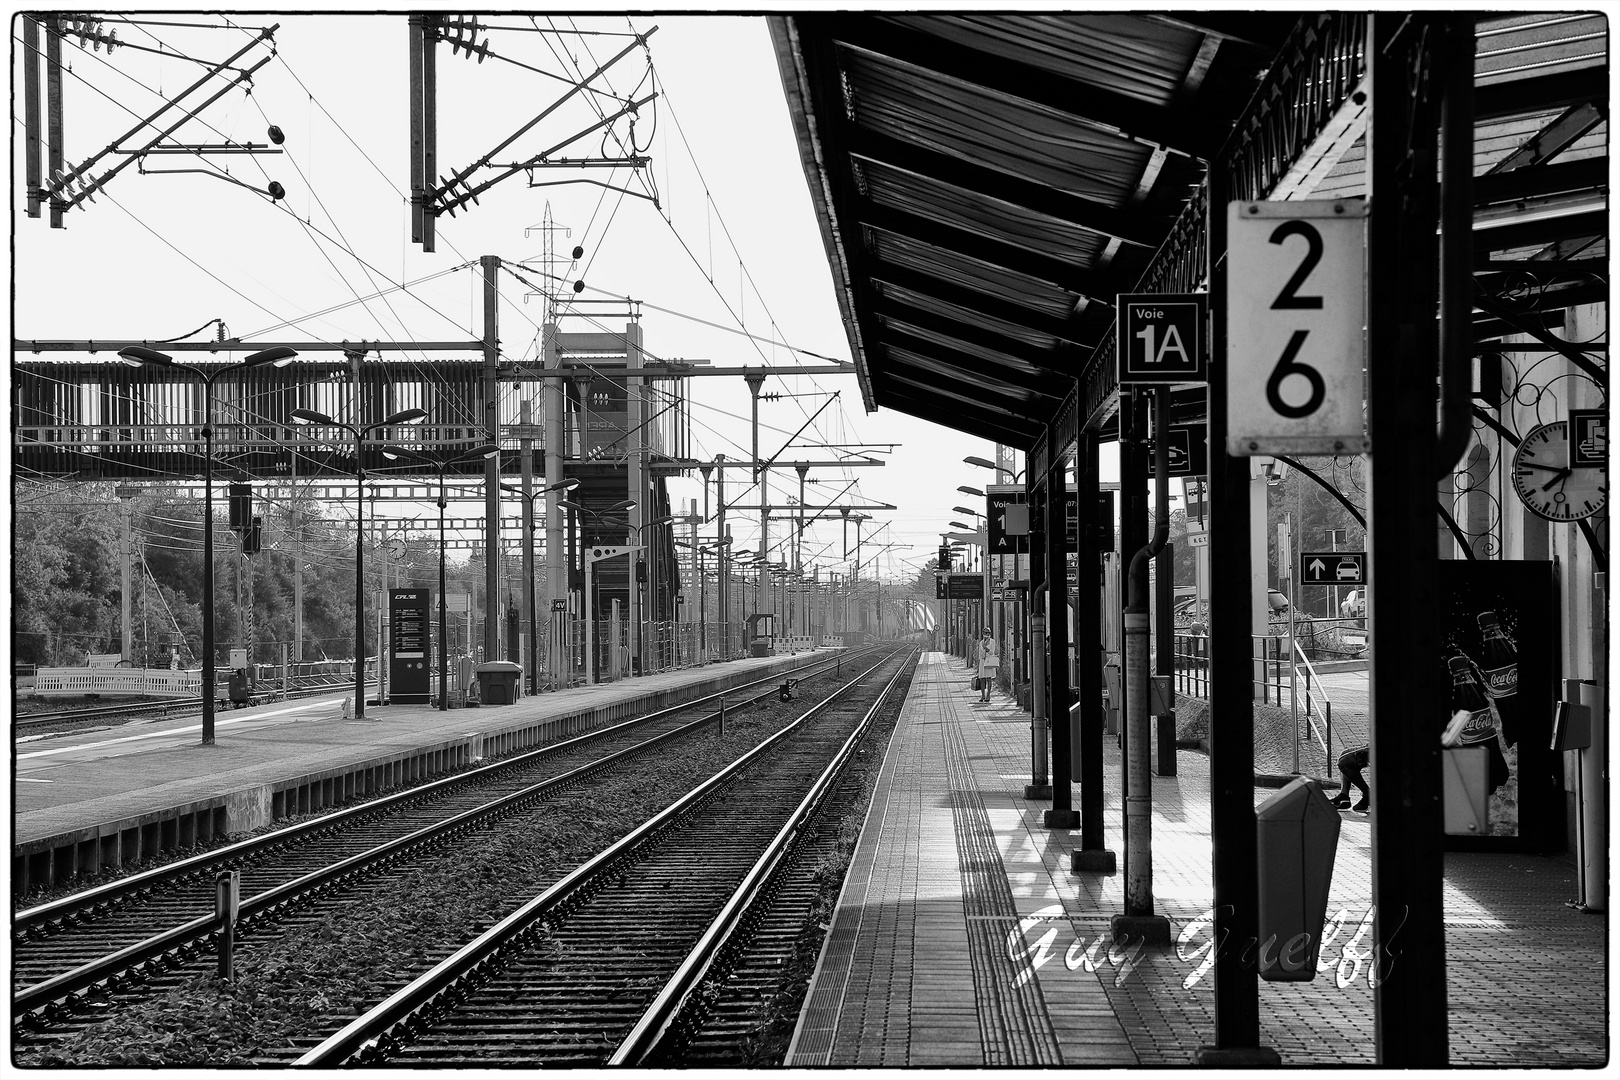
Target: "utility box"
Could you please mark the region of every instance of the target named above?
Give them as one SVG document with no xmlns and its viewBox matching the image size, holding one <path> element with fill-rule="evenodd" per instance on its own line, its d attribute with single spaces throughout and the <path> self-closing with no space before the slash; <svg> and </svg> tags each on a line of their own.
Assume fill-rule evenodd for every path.
<svg viewBox="0 0 1620 1080">
<path fill-rule="evenodd" d="M 1444 832 L 1451 835 L 1480 836 L 1489 835 L 1489 788 L 1488 784 L 1489 752 L 1485 746 L 1448 748 L 1442 751 L 1443 798 Z"/>
<path fill-rule="evenodd" d="M 490 661 L 477 666 L 477 676 L 480 688 L 480 703 L 484 705 L 505 705 L 515 703 L 522 670 L 521 665 L 510 661 Z"/>
<path fill-rule="evenodd" d="M 1257 831 L 1259 974 L 1268 981 L 1311 981 L 1316 975 L 1341 819 L 1316 781 L 1300 777 L 1283 788 L 1256 809 Z"/>
<path fill-rule="evenodd" d="M 1123 699 L 1123 683 L 1122 670 L 1118 663 L 1110 661 L 1103 667 L 1104 683 L 1107 700 L 1105 707 L 1105 735 L 1118 735 L 1120 727 L 1119 720 Z"/>
<path fill-rule="evenodd" d="M 1177 772 L 1176 720 L 1174 712 L 1154 715 L 1153 720 L 1153 729 L 1154 745 L 1151 761 L 1154 774 L 1161 776 L 1175 776 Z"/>
</svg>

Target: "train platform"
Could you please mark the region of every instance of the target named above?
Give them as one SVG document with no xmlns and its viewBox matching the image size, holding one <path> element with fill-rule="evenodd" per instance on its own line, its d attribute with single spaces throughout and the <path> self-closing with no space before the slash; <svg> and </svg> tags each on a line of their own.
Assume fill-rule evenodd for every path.
<svg viewBox="0 0 1620 1080">
<path fill-rule="evenodd" d="M 1117 740 L 1105 737 L 1106 843 L 1122 867 L 1120 874 L 1070 873 L 1070 854 L 1080 835 L 1043 826 L 1044 803 L 1022 797 L 1029 775 L 1029 716 L 1000 695 L 981 705 L 961 659 L 925 652 L 895 732 L 784 1064 L 801 1067 L 1186 1066 L 1214 1039 L 1212 977 L 1200 966 L 1210 955 L 1210 828 L 1208 759 L 1193 750 L 1178 753 L 1177 775 L 1153 777 L 1153 879 L 1156 911 L 1170 919 L 1172 946 L 1111 948 L 1110 917 L 1123 911 L 1122 771 Z M 1576 912 L 1565 903 L 1578 892 L 1571 856 L 1447 854 L 1445 889 L 1451 1065 L 1481 1067 L 1600 1067 L 1608 1061 L 1606 915 Z M 1375 1065 L 1371 945 L 1371 818 L 1347 815 L 1341 829 L 1328 910 L 1344 922 L 1322 951 L 1331 966 L 1306 983 L 1259 983 L 1262 1040 L 1288 1065 Z M 1257 805 L 1275 791 L 1257 787 Z"/>
<path fill-rule="evenodd" d="M 364 720 L 344 714 L 345 692 L 216 713 L 214 744 L 202 745 L 200 715 L 20 741 L 14 745 L 12 894 L 18 894 L 207 840 L 253 830 L 282 817 L 316 810 L 454 770 L 503 753 L 542 744 L 797 668 L 830 650 L 729 661 L 520 698 L 513 704 L 439 710 L 428 704 L 368 706 Z"/>
</svg>

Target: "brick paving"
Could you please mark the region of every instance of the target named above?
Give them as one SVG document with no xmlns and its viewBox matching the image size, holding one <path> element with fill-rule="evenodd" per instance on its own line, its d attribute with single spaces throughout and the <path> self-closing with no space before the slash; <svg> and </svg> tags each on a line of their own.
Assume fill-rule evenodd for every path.
<svg viewBox="0 0 1620 1080">
<path fill-rule="evenodd" d="M 1045 829 L 1040 817 L 1047 804 L 1027 801 L 1029 721 L 1005 696 L 980 705 L 962 661 L 928 652 L 912 683 L 786 1064 L 797 1066 L 1035 1066 L 1054 1063 L 1099 1066 L 1187 1066 L 1199 1046 L 1213 1043 L 1213 986 L 1198 966 L 1207 957 L 1210 835 L 1207 758 L 1191 751 L 1178 754 L 1178 776 L 1154 778 L 1153 882 L 1156 910 L 1169 918 L 1175 945 L 1126 953 L 1109 947 L 1108 919 L 1123 909 L 1124 875 L 1070 874 L 1069 856 L 1079 834 Z M 1574 911 L 1563 902 L 1576 894 L 1575 862 L 1567 856 L 1451 854 L 1444 858 L 1451 1064 L 1476 1067 L 1599 1067 L 1608 1061 L 1606 917 Z M 1293 1065 L 1375 1064 L 1373 994 L 1369 981 L 1371 870 L 1369 818 L 1344 819 L 1327 910 L 1344 924 L 1322 949 L 1332 966 L 1307 983 L 1259 983 L 1262 1041 Z M 1119 747 L 1105 737 L 1105 843 L 1123 865 Z M 984 828 L 991 832 L 1000 867 L 985 849 Z M 986 883 L 995 873 L 1006 876 L 1004 894 Z"/>
</svg>

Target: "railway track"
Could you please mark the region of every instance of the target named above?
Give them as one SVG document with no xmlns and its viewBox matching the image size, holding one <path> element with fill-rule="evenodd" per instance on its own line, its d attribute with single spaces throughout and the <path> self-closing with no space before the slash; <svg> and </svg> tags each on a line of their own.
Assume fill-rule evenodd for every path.
<svg viewBox="0 0 1620 1080">
<path fill-rule="evenodd" d="M 908 650 L 874 667 L 846 691 L 832 696 L 531 900 L 473 941 L 298 1059 L 305 1066 L 380 1065 L 415 1067 L 595 1067 L 608 1064 L 685 1063 L 688 1054 L 736 1065 L 752 1026 L 747 1013 L 775 994 L 770 975 L 797 940 L 813 893 L 815 858 L 831 841 L 828 815 L 868 726 L 910 674 L 916 652 Z"/>
<path fill-rule="evenodd" d="M 241 874 L 240 933 L 247 937 L 272 931 L 283 920 L 349 888 L 412 866 L 449 845 L 468 843 L 504 821 L 599 779 L 632 761 L 717 722 L 714 699 L 723 696 L 732 715 L 749 702 L 777 698 L 781 676 L 525 753 L 470 771 L 17 913 L 13 921 L 14 1029 L 20 1039 L 56 1039 L 76 1026 L 95 1022 L 109 1004 L 130 1000 L 183 979 L 188 966 L 215 949 L 219 931 L 213 914 L 214 876 L 226 869 Z M 851 668 L 853 658 L 848 655 L 807 665 L 803 679 Z"/>
<path fill-rule="evenodd" d="M 98 726 L 140 718 L 164 719 L 189 715 L 201 711 L 201 697 L 193 697 L 77 708 L 58 709 L 13 715 L 13 728 L 19 732 L 52 731 L 70 731 L 81 727 Z M 250 705 L 329 694 L 337 694 L 353 688 L 352 678 L 333 682 L 323 676 L 306 677 L 284 693 L 280 691 L 254 693 Z M 231 707 L 227 701 L 220 699 L 224 707 Z"/>
</svg>

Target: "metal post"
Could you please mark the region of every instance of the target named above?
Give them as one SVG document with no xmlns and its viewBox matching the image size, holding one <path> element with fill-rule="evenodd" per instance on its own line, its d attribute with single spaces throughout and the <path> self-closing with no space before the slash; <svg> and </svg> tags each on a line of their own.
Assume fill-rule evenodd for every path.
<svg viewBox="0 0 1620 1080">
<path fill-rule="evenodd" d="M 1048 425 L 1046 431 L 1048 453 L 1046 517 L 1046 578 L 1050 609 L 1047 631 L 1050 695 L 1051 767 L 1053 794 L 1052 808 L 1045 814 L 1045 826 L 1055 829 L 1074 829 L 1080 826 L 1078 813 L 1073 809 L 1071 784 L 1072 764 L 1069 717 L 1068 616 L 1066 493 L 1066 448 L 1057 444 L 1055 427 Z"/>
<path fill-rule="evenodd" d="M 539 693 L 540 683 L 537 663 L 538 649 L 538 617 L 536 609 L 534 561 L 534 534 L 533 445 L 532 400 L 526 399 L 520 402 L 520 470 L 523 501 L 523 533 L 524 541 L 522 559 L 524 582 L 522 617 L 528 628 L 528 640 L 524 658 L 531 694 Z"/>
<path fill-rule="evenodd" d="M 1369 217 L 1367 231 L 1368 436 L 1372 447 L 1369 518 L 1369 630 L 1376 643 L 1369 674 L 1371 765 L 1378 789 L 1373 821 L 1374 936 L 1377 959 L 1400 955 L 1394 978 L 1379 979 L 1375 991 L 1375 1031 L 1378 1064 L 1396 1068 L 1444 1068 L 1449 1060 L 1443 896 L 1443 820 L 1439 729 L 1446 712 L 1446 693 L 1432 652 L 1438 639 L 1437 552 L 1434 502 L 1438 271 L 1437 135 L 1439 97 L 1454 64 L 1473 66 L 1472 33 L 1462 34 L 1458 20 L 1424 14 L 1371 14 L 1367 46 L 1372 105 L 1367 138 Z"/>
<path fill-rule="evenodd" d="M 240 894 L 240 871 L 231 870 L 218 873 L 216 877 L 216 909 L 215 913 L 220 935 L 217 953 L 217 975 L 221 980 L 230 981 L 234 974 L 234 944 Z"/>
<path fill-rule="evenodd" d="M 365 673 L 364 560 L 363 553 L 365 529 L 364 524 L 364 508 L 363 429 L 357 425 L 352 429 L 355 439 L 356 481 L 356 530 L 355 589 L 355 687 L 354 719 L 365 719 Z M 351 354 L 356 370 L 356 418 L 360 415 L 358 384 L 359 354 Z"/>
<path fill-rule="evenodd" d="M 483 642 L 485 659 L 491 662 L 500 656 L 501 621 L 498 617 L 499 611 L 501 547 L 500 540 L 500 483 L 501 463 L 498 455 L 485 461 L 485 574 L 486 594 Z M 500 445 L 498 316 L 499 306 L 498 277 L 500 257 L 487 255 L 480 258 L 483 280 L 483 353 L 482 386 L 484 397 L 483 424 L 487 441 Z M 428 214 L 428 233 L 431 238 L 432 215 Z M 424 251 L 431 251 L 432 247 L 424 243 Z"/>
<path fill-rule="evenodd" d="M 23 53 L 25 112 L 24 130 L 25 146 L 25 181 L 26 213 L 29 218 L 39 218 L 43 187 L 42 174 L 42 151 L 44 136 L 41 119 L 39 22 L 33 17 L 19 15 L 23 36 Z"/>
<path fill-rule="evenodd" d="M 724 455 L 716 454 L 716 504 L 717 508 L 716 543 L 718 558 L 717 598 L 719 614 L 720 650 L 720 660 L 731 660 L 729 564 L 729 534 L 726 529 L 725 516 L 726 507 L 724 477 Z"/>
<path fill-rule="evenodd" d="M 425 187 L 423 154 L 423 99 L 424 15 L 417 14 L 408 16 L 408 97 L 410 166 L 411 241 L 417 243 L 423 242 L 423 210 L 425 199 Z"/>
<path fill-rule="evenodd" d="M 445 515 L 446 505 L 445 474 L 448 462 L 440 461 L 439 466 L 439 496 L 437 501 L 439 536 L 438 583 L 438 608 L 440 692 L 439 697 L 439 711 L 447 711 L 449 674 L 448 663 L 447 608 L 446 590 L 447 586 L 445 536 Z"/>
<path fill-rule="evenodd" d="M 707 603 L 707 582 L 704 561 L 701 557 L 698 537 L 700 526 L 695 526 L 693 537 L 693 552 L 698 561 L 699 599 L 699 611 L 698 632 L 701 663 L 707 664 L 710 660 L 706 629 L 708 612 Z M 714 466 L 706 464 L 699 467 L 703 480 L 703 509 L 702 522 L 706 525 L 709 518 L 709 479 Z"/>
<path fill-rule="evenodd" d="M 584 565 L 584 584 L 585 596 L 584 601 L 585 623 L 585 682 L 588 687 L 596 682 L 595 673 L 594 597 L 593 580 L 594 575 L 593 568 L 594 562 L 586 552 L 583 557 Z"/>
<path fill-rule="evenodd" d="M 132 629 L 132 566 L 131 509 L 129 500 L 136 489 L 120 487 L 116 490 L 120 500 L 120 575 L 121 585 L 120 608 L 120 640 L 121 660 L 132 663 L 133 634 Z M 32 26 L 32 20 L 25 18 L 22 20 Z"/>
<path fill-rule="evenodd" d="M 436 46 L 437 34 L 433 25 L 439 20 L 437 15 L 423 16 L 421 98 L 423 115 L 422 126 L 422 166 L 424 181 L 424 211 L 422 223 L 422 249 L 425 254 L 435 252 L 436 228 L 436 214 L 430 204 L 431 188 L 437 175 L 436 150 L 437 145 L 436 110 Z"/>
<path fill-rule="evenodd" d="M 627 513 L 632 545 L 640 541 L 642 525 L 657 516 L 657 510 L 648 494 L 650 484 L 646 463 L 650 406 L 645 396 L 646 378 L 628 376 L 625 380 L 628 431 L 627 496 L 636 503 Z M 631 653 L 631 674 L 645 673 L 647 665 L 643 640 L 648 605 L 642 602 L 642 583 L 637 580 L 636 566 L 641 560 L 640 553 L 632 553 L 628 576 L 629 646 Z M 637 369 L 644 367 L 638 326 L 631 324 L 625 329 L 626 364 Z"/>
<path fill-rule="evenodd" d="M 1152 829 L 1150 697 L 1148 562 L 1165 549 L 1168 533 L 1168 452 L 1169 388 L 1160 385 L 1154 392 L 1154 468 L 1156 499 L 1155 529 L 1151 542 L 1135 550 L 1128 571 L 1128 601 L 1124 612 L 1127 724 L 1127 781 L 1124 816 L 1129 824 L 1126 843 L 1126 883 L 1124 913 L 1110 920 L 1115 942 L 1144 941 L 1151 944 L 1170 944 L 1169 920 L 1155 914 L 1152 890 Z M 1122 487 L 1133 480 L 1130 473 L 1121 469 Z"/>
<path fill-rule="evenodd" d="M 61 54 L 61 23 L 57 17 L 45 19 L 46 46 L 47 167 L 46 174 L 52 184 L 64 172 L 64 108 Z M 62 228 L 65 204 L 64 191 L 51 196 L 49 203 L 49 224 L 52 229 Z"/>
<path fill-rule="evenodd" d="M 1081 843 L 1071 854 L 1071 871 L 1114 873 L 1116 868 L 1115 852 L 1105 847 L 1103 752 L 1101 604 L 1102 598 L 1097 537 L 1100 530 L 1112 531 L 1112 521 L 1099 521 L 1099 438 L 1094 432 L 1082 432 L 1076 444 L 1077 550 L 1079 572 L 1075 596 L 1075 649 L 1078 659 L 1077 684 L 1081 706 L 1079 740 Z"/>
<path fill-rule="evenodd" d="M 1212 924 L 1209 931 L 1213 945 L 1214 1046 L 1199 1047 L 1195 1061 L 1213 1066 L 1278 1062 L 1277 1052 L 1259 1045 L 1258 970 L 1253 949 L 1258 929 L 1257 853 L 1254 790 L 1249 581 L 1249 461 L 1226 454 L 1227 414 L 1224 381 L 1231 362 L 1226 350 L 1227 240 L 1227 202 L 1232 198 L 1226 161 L 1213 163 L 1207 176 L 1207 274 L 1211 323 L 1211 348 L 1207 397 L 1210 518 L 1209 565 L 1211 569 L 1209 659 Z"/>
<path fill-rule="evenodd" d="M 213 559 L 212 481 L 213 476 L 212 431 L 212 373 L 204 373 L 204 418 L 203 425 L 205 494 L 203 508 L 203 556 L 202 605 L 203 609 L 201 693 L 202 701 L 202 724 L 201 741 L 203 745 L 213 745 L 215 741 L 215 610 Z M 58 40 L 54 32 L 51 40 Z"/>
<path fill-rule="evenodd" d="M 559 504 L 564 494 L 556 487 L 564 481 L 564 463 L 565 379 L 556 342 L 557 326 L 549 321 L 542 327 L 542 348 L 545 377 L 542 384 L 544 471 L 547 493 L 545 501 L 545 524 L 547 599 L 548 620 L 556 624 L 556 616 L 551 614 L 558 600 L 566 600 L 571 592 L 573 548 L 571 535 L 565 552 L 563 509 Z M 558 643 L 548 649 L 547 668 L 554 685 L 564 681 L 563 672 L 567 668 L 567 681 L 572 682 L 572 657 Z M 582 419 L 580 454 L 584 455 L 587 433 Z M 582 411 L 588 393 L 582 392 Z"/>
</svg>

